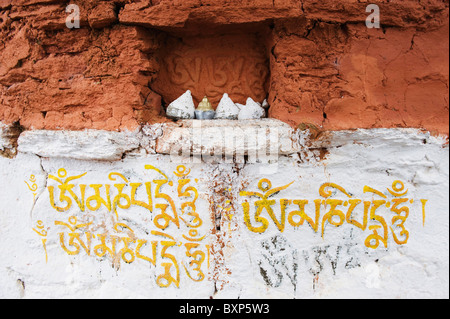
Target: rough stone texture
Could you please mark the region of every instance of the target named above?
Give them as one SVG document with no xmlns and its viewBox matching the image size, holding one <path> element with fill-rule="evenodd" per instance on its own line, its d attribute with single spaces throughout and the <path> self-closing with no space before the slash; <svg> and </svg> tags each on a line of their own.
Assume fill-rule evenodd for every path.
<svg viewBox="0 0 450 319">
<path fill-rule="evenodd" d="M 93 130 L 87 131 L 38 131 L 28 131 L 21 134 L 18 140 L 19 145 L 18 150 L 23 153 L 31 153 L 43 157 L 50 157 L 67 158 L 87 160 L 119 160 L 123 157 L 125 153 L 133 151 L 141 146 L 141 135 L 139 131 L 126 133 L 124 132 L 114 132 Z"/>
<path fill-rule="evenodd" d="M 250 120 L 243 122 L 231 120 L 201 121 L 197 120 L 185 120 L 173 123 L 149 125 L 133 132 L 114 132 L 93 130 L 81 131 L 49 131 L 45 130 L 27 131 L 15 136 L 15 140 L 5 138 L 2 147 L 6 149 L 18 144 L 18 152 L 45 157 L 65 158 L 83 160 L 111 161 L 120 159 L 131 154 L 137 154 L 146 153 L 179 156 L 204 155 L 216 152 L 221 155 L 225 154 L 230 157 L 232 163 L 236 155 L 247 156 L 251 154 L 267 156 L 272 155 L 288 155 L 301 152 L 307 132 L 300 134 L 283 122 L 272 119 Z M 226 157 L 215 159 L 219 162 L 225 161 Z M 1 135 L 6 137 L 6 131 Z"/>
<path fill-rule="evenodd" d="M 184 46 L 193 46 L 197 50 L 213 47 L 220 53 L 222 42 L 210 40 L 213 34 L 245 40 L 243 34 L 258 35 L 259 45 L 264 47 L 270 70 L 269 86 L 264 89 L 270 105 L 269 116 L 284 121 L 293 127 L 311 125 L 327 130 L 365 128 L 414 127 L 448 135 L 448 60 L 448 0 L 409 0 L 401 1 L 373 0 L 381 9 L 381 29 L 367 29 L 365 25 L 367 2 L 325 0 L 259 0 L 245 1 L 205 0 L 86 1 L 78 1 L 81 11 L 81 30 L 68 30 L 65 25 L 65 7 L 70 1 L 15 1 L 1 0 L 0 8 L 0 120 L 7 124 L 18 122 L 26 129 L 80 129 L 133 130 L 141 123 L 166 122 L 162 108 L 172 102 L 174 92 L 187 90 L 174 86 L 161 88 L 157 83 L 164 80 L 164 67 L 158 57 L 167 47 L 167 39 L 185 39 Z M 192 75 L 205 74 L 207 70 L 200 72 L 196 61 L 189 58 L 192 65 L 181 73 Z M 244 68 L 244 78 L 258 69 Z M 223 80 L 220 74 L 215 74 L 217 81 Z M 204 92 L 195 93 L 199 99 Z M 260 83 L 255 88 L 262 90 Z"/>
<path fill-rule="evenodd" d="M 279 121 L 271 119 L 265 120 L 247 120 L 244 125 L 241 121 L 227 120 L 203 121 L 182 121 L 176 124 L 168 124 L 163 126 L 163 134 L 156 142 L 156 152 L 160 154 L 175 155 L 186 150 L 188 154 L 215 154 L 225 155 L 233 159 L 233 156 L 240 155 L 248 155 L 249 153 L 269 155 L 271 153 L 285 155 L 299 152 L 300 148 L 298 138 L 296 132 L 287 125 Z"/>
<path fill-rule="evenodd" d="M 224 93 L 228 93 L 232 100 L 236 103 L 244 103 L 250 97 L 257 101 L 261 102 L 266 98 L 269 75 L 269 60 L 265 43 L 261 42 L 261 37 L 256 34 L 236 33 L 237 34 L 202 36 L 168 37 L 160 51 L 158 59 L 161 63 L 160 72 L 151 87 L 169 102 L 175 100 L 188 89 L 192 91 L 195 104 L 199 104 L 205 95 L 215 108 L 217 107 Z"/>
<path fill-rule="evenodd" d="M 448 247 L 449 225 L 449 149 L 446 140 L 413 129 L 378 129 L 337 132 L 323 135 L 313 140 L 299 131 L 300 152 L 279 157 L 275 167 L 252 162 L 211 164 L 190 162 L 182 165 L 167 155 L 131 154 L 125 152 L 119 161 L 69 160 L 63 148 L 46 158 L 20 152 L 15 159 L 0 157 L 0 180 L 9 182 L 0 183 L 0 226 L 2 237 L 0 246 L 0 297 L 5 298 L 287 298 L 449 298 L 449 272 Z M 350 209 L 349 200 L 362 199 L 374 207 L 375 200 L 389 200 L 390 205 L 381 205 L 368 220 L 368 227 L 363 230 L 354 222 L 362 223 L 365 206 L 361 203 L 350 216 L 339 217 Z M 305 212 L 313 223 L 315 200 L 320 204 L 319 227 L 315 232 L 307 221 L 301 221 L 295 200 L 309 200 Z M 367 241 L 376 231 L 383 235 L 382 221 L 386 223 L 387 242 L 371 249 Z M 164 124 L 141 129 L 144 136 L 164 139 Z M 266 193 L 272 213 L 264 208 L 256 216 L 258 205 L 263 205 L 259 192 Z M 395 208 L 401 209 L 399 217 L 408 216 L 404 225 L 409 236 L 402 236 Z M 168 268 L 175 281 L 179 270 L 178 286 L 172 281 L 167 289 L 162 276 Z M 93 137 L 90 132 L 79 132 L 70 139 L 75 146 L 81 140 Z M 392 193 L 398 179 L 404 183 L 403 194 Z M 156 263 L 143 259 L 152 257 L 152 242 L 156 245 Z M 199 268 L 206 277 L 197 276 L 195 260 L 204 260 Z M 144 183 L 151 194 L 153 210 L 148 205 Z M 180 227 L 174 224 L 173 208 L 179 213 Z M 30 134 L 19 140 L 19 149 L 26 144 Z M 108 145 L 107 139 L 99 139 L 98 146 Z M 47 135 L 57 139 L 58 133 L 48 131 Z M 427 200 L 425 214 L 422 209 L 422 200 Z M 203 223 L 193 230 L 199 217 Z M 329 199 L 335 206 L 321 204 Z M 202 240 L 185 243 L 191 237 Z M 326 212 L 336 215 L 328 220 Z M 324 183 L 330 186 L 318 192 Z M 61 143 L 68 143 L 60 133 Z"/>
<path fill-rule="evenodd" d="M 22 131 L 22 128 L 16 124 L 14 125 L 6 125 L 0 122 L 0 156 L 9 158 L 13 158 L 17 153 L 17 141 Z"/>
<path fill-rule="evenodd" d="M 96 29 L 90 29 L 82 23 L 83 28 L 70 30 L 65 27 L 65 2 L 47 4 L 39 0 L 39 4 L 33 5 L 16 2 L 12 5 L 2 7 L 0 23 L 0 119 L 7 124 L 18 121 L 27 129 L 66 129 L 70 130 L 95 129 L 117 130 L 122 129 L 134 130 L 141 123 L 156 121 L 164 121 L 165 117 L 160 117 L 161 109 L 160 97 L 149 89 L 148 84 L 158 69 L 158 65 L 152 58 L 152 54 L 158 47 L 158 33 L 137 27 L 109 23 L 105 25 L 105 19 L 90 17 L 89 21 Z M 51 9 L 58 15 L 61 25 L 52 20 L 53 15 L 47 12 Z M 81 6 L 81 14 L 86 13 L 87 7 Z M 103 9 L 88 11 L 93 15 Z"/>
<path fill-rule="evenodd" d="M 193 100 L 192 93 L 188 90 L 175 100 L 171 103 L 169 105 L 167 109 L 166 114 L 169 118 L 178 119 L 195 119 L 195 112 L 196 108 Z"/>
<path fill-rule="evenodd" d="M 412 129 L 363 129 L 320 132 L 320 134 L 309 128 L 302 130 L 295 130 L 285 123 L 274 119 L 262 119 L 260 120 L 248 120 L 244 122 L 232 120 L 201 121 L 197 120 L 182 120 L 175 123 L 168 123 L 148 125 L 132 132 L 115 132 L 95 130 L 75 131 L 57 131 L 39 130 L 22 132 L 19 127 L 0 124 L 0 147 L 3 157 L 14 157 L 17 152 L 51 158 L 61 158 L 91 161 L 114 161 L 129 157 L 151 154 L 170 155 L 177 160 L 183 157 L 214 155 L 216 153 L 220 156 L 214 159 L 217 163 L 236 162 L 236 155 L 255 155 L 260 157 L 281 156 L 288 156 L 312 151 L 321 158 L 325 158 L 329 149 L 339 148 L 351 141 L 355 144 L 371 147 L 381 147 L 386 144 L 395 147 L 412 147 L 430 143 L 441 143 L 447 147 L 448 139 L 444 137 L 434 138 L 431 133 Z"/>
</svg>

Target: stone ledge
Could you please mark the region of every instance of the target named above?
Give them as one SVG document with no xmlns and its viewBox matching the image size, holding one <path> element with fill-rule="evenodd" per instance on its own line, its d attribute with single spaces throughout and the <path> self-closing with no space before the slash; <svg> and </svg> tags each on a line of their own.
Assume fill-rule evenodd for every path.
<svg viewBox="0 0 450 319">
<path fill-rule="evenodd" d="M 124 153 L 129 152 L 140 147 L 140 133 L 136 132 L 126 133 L 90 130 L 86 131 L 48 131 L 42 130 L 40 131 L 27 131 L 21 134 L 18 141 L 18 151 L 24 153 L 31 153 L 43 157 L 52 157 L 69 158 L 85 160 L 100 160 L 113 161 L 122 159 Z"/>
<path fill-rule="evenodd" d="M 68 158 L 83 160 L 118 161 L 127 156 L 141 157 L 150 154 L 172 155 L 186 157 L 208 154 L 220 154 L 228 156 L 244 156 L 255 155 L 259 158 L 275 156 L 287 156 L 311 150 L 338 148 L 345 145 L 358 144 L 363 146 L 378 147 L 385 145 L 395 145 L 413 147 L 423 144 L 431 144 L 448 145 L 448 137 L 434 137 L 430 133 L 415 129 L 362 129 L 342 131 L 324 131 L 316 139 L 311 139 L 309 131 L 294 130 L 289 125 L 274 119 L 243 121 L 223 120 L 209 121 L 187 120 L 174 123 L 147 125 L 133 132 L 117 132 L 90 130 L 82 131 L 33 131 L 17 132 L 4 125 L 0 129 L 0 155 L 13 158 L 16 153 L 16 145 L 19 152 L 33 154 L 43 157 Z"/>
<path fill-rule="evenodd" d="M 172 154 L 178 150 L 184 149 L 189 151 L 193 154 L 199 154 L 212 153 L 215 151 L 220 151 L 224 154 L 231 155 L 240 154 L 247 155 L 251 153 L 264 154 L 288 155 L 300 152 L 301 148 L 297 132 L 288 125 L 278 120 L 272 119 L 263 119 L 246 121 L 224 120 L 207 121 L 191 120 L 180 121 L 175 124 L 168 124 L 164 126 L 162 136 L 158 138 L 156 145 L 156 152 L 160 154 Z"/>
<path fill-rule="evenodd" d="M 309 144 L 310 148 L 330 148 L 339 147 L 350 143 L 364 145 L 374 147 L 388 144 L 392 146 L 394 145 L 405 146 L 415 146 L 423 144 L 444 144 L 448 143 L 448 136 L 433 136 L 430 132 L 419 129 L 411 128 L 377 128 L 375 129 L 364 129 L 333 131 L 325 131 L 316 139 Z"/>
</svg>

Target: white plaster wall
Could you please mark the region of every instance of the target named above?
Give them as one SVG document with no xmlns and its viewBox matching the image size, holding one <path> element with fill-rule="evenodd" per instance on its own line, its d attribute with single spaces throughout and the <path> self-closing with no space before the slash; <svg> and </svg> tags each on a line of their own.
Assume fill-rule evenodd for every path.
<svg viewBox="0 0 450 319">
<path fill-rule="evenodd" d="M 157 268 L 143 260 L 137 260 L 132 265 L 121 261 L 116 265 L 109 257 L 99 258 L 93 254 L 87 256 L 82 249 L 78 256 L 70 256 L 61 248 L 59 234 L 65 228 L 54 224 L 55 220 L 67 222 L 70 216 L 76 216 L 81 221 L 94 221 L 93 226 L 105 226 L 101 228 L 93 227 L 92 232 L 102 234 L 105 230 L 112 235 L 115 221 L 112 213 L 103 207 L 94 213 L 82 213 L 74 201 L 71 210 L 63 213 L 57 211 L 51 206 L 49 192 L 46 187 L 59 184 L 48 178 L 49 173 L 55 176 L 60 168 L 65 168 L 70 176 L 88 173 L 79 181 L 85 185 L 115 183 L 108 179 L 109 172 L 121 172 L 132 182 L 142 182 L 161 178 L 157 172 L 145 170 L 145 165 L 151 164 L 165 172 L 173 179 L 172 171 L 176 171 L 177 165 L 167 164 L 163 157 L 155 156 L 139 159 L 131 159 L 115 162 L 74 160 L 58 158 L 48 159 L 30 155 L 20 154 L 15 160 L 7 161 L 1 160 L 1 167 L 7 170 L 2 176 L 2 180 L 10 182 L 1 185 L 1 201 L 7 203 L 5 209 L 1 211 L 2 233 L 1 253 L 8 257 L 1 262 L 1 297 L 23 296 L 30 298 L 159 298 L 207 298 L 214 293 L 214 284 L 206 280 L 200 283 L 193 282 L 185 276 L 181 276 L 180 288 L 172 287 L 162 289 L 157 286 L 156 279 L 163 271 L 160 260 Z M 147 209 L 133 205 L 132 209 L 124 210 L 118 209 L 121 223 L 128 225 L 139 239 L 164 240 L 169 239 L 150 235 L 151 230 L 158 230 L 152 223 L 153 216 Z M 194 176 L 204 176 L 198 183 L 200 196 L 196 206 L 204 223 L 198 230 L 203 235 L 210 233 L 213 222 L 210 218 L 205 178 L 208 174 L 201 171 L 203 167 L 190 168 Z M 48 261 L 40 237 L 31 229 L 36 228 L 37 221 L 42 221 L 48 233 L 46 245 Z M 36 175 L 38 188 L 35 204 L 33 206 L 33 195 L 24 183 L 31 174 Z M 182 234 L 187 234 L 186 227 L 179 229 L 172 224 L 165 232 L 179 241 L 183 241 Z M 170 251 L 181 262 L 184 258 L 185 251 L 181 248 Z M 137 193 L 137 200 L 146 201 L 145 187 L 141 187 Z M 168 193 L 176 199 L 176 188 Z M 205 245 L 211 241 L 210 236 L 201 243 Z M 146 248 L 144 252 L 151 256 L 151 249 Z M 117 190 L 112 189 L 112 199 L 117 194 Z M 25 290 L 21 286 L 21 282 L 25 282 Z M 92 190 L 86 194 L 94 195 Z M 102 188 L 102 196 L 106 196 Z M 58 203 L 61 207 L 66 203 Z M 161 254 L 161 246 L 157 251 Z M 175 203 L 180 206 L 180 200 Z M 129 237 L 123 234 L 119 236 Z"/>
<path fill-rule="evenodd" d="M 184 163 L 191 176 L 190 185 L 197 189 L 199 195 L 195 206 L 203 223 L 197 230 L 203 246 L 210 246 L 209 267 L 206 258 L 200 267 L 207 277 L 200 283 L 190 279 L 183 267 L 189 265 L 183 238 L 191 229 L 183 222 L 177 228 L 173 223 L 163 232 L 176 238 L 177 245 L 167 251 L 176 258 L 180 268 L 179 287 L 160 288 L 155 279 L 165 271 L 161 264 L 170 260 L 161 256 L 161 243 L 158 244 L 158 258 L 156 266 L 138 257 L 135 262 L 114 264 L 113 260 L 83 253 L 71 257 L 61 247 L 59 233 L 63 230 L 54 221 L 67 221 L 71 215 L 92 222 L 92 233 L 108 232 L 114 234 L 112 213 L 104 208 L 94 212 L 81 212 L 74 202 L 70 211 L 58 212 L 50 204 L 49 186 L 57 187 L 58 183 L 50 175 L 57 176 L 61 167 L 67 171 L 67 176 L 86 175 L 72 182 L 78 193 L 80 185 L 87 185 L 87 194 L 93 195 L 92 184 L 116 184 L 108 178 L 111 172 L 121 173 L 132 183 L 152 182 L 153 204 L 168 203 L 155 195 L 155 180 L 163 177 L 158 171 L 146 169 L 146 164 L 158 168 L 174 185 L 167 184 L 161 189 L 172 198 L 179 212 L 183 202 L 192 201 L 193 197 L 178 197 L 177 184 L 180 179 L 175 173 L 180 164 L 168 155 L 157 154 L 157 148 L 173 142 L 174 133 L 165 126 L 144 129 L 126 136 L 136 143 L 127 144 L 116 134 L 99 131 L 92 145 L 86 133 L 75 133 L 80 137 L 63 138 L 57 132 L 28 132 L 19 138 L 19 153 L 14 159 L 0 158 L 0 255 L 0 298 L 128 298 L 339 298 L 449 298 L 449 250 L 449 155 L 447 141 L 416 130 L 365 130 L 331 133 L 316 141 L 309 141 L 303 133 L 291 132 L 290 154 L 283 153 L 276 164 Z M 314 217 L 314 200 L 322 198 L 318 191 L 323 183 L 334 183 L 345 189 L 353 199 L 369 201 L 380 198 L 363 190 L 365 186 L 378 190 L 390 201 L 394 198 L 389 192 L 394 181 L 401 180 L 408 192 L 403 198 L 414 199 L 413 203 L 408 202 L 409 216 L 405 223 L 409 238 L 406 244 L 400 245 L 395 242 L 390 228 L 386 249 L 382 243 L 377 249 L 367 248 L 364 240 L 373 233 L 369 228 L 364 231 L 346 222 L 338 228 L 327 223 L 322 237 L 320 226 L 317 233 L 306 223 L 296 229 L 287 222 L 281 232 L 264 209 L 260 215 L 270 222 L 263 233 L 252 232 L 244 221 L 244 202 L 249 201 L 251 222 L 256 228 L 262 225 L 254 220 L 257 197 L 243 196 L 242 191 L 264 193 L 257 188 L 262 179 L 270 180 L 273 188 L 292 184 L 269 198 L 276 203 L 271 206 L 277 219 L 281 218 L 280 200 L 310 200 L 305 213 Z M 155 208 L 153 214 L 143 207 L 133 206 L 128 209 L 118 209 L 119 220 L 134 230 L 136 238 L 163 241 L 164 237 L 152 235 L 151 231 L 158 231 L 153 218 L 162 211 Z M 392 212 L 384 205 L 377 213 L 385 218 L 387 225 L 391 227 Z M 35 232 L 38 221 L 42 221 L 48 233 L 44 238 Z M 335 190 L 330 198 L 345 201 L 351 199 L 341 192 Z M 27 185 L 31 175 L 35 176 L 37 190 L 33 193 Z M 359 221 L 364 214 L 360 205 L 354 214 Z M 146 197 L 142 186 L 136 194 L 139 201 Z M 427 200 L 424 224 L 421 200 Z M 287 205 L 286 215 L 299 208 L 294 205 Z M 330 207 L 322 206 L 320 222 Z M 117 195 L 117 188 L 111 186 L 112 196 Z M 368 220 L 368 226 L 377 225 L 376 221 Z M 319 150 L 326 149 L 328 154 L 321 156 Z M 46 255 L 42 241 L 46 239 Z M 340 206 L 344 214 L 348 207 Z M 77 148 L 71 157 L 73 145 Z M 112 134 L 113 138 L 100 138 Z M 129 183 L 124 190 L 130 191 Z"/>
<path fill-rule="evenodd" d="M 341 147 L 332 149 L 326 160 L 318 162 L 304 161 L 296 155 L 282 159 L 278 173 L 265 175 L 257 165 L 246 166 L 241 172 L 239 180 L 249 182 L 248 190 L 258 191 L 257 181 L 264 178 L 270 179 L 274 188 L 296 181 L 290 188 L 273 197 L 280 199 L 321 199 L 318 192 L 322 183 L 331 182 L 339 184 L 355 198 L 372 201 L 373 194 L 364 194 L 363 187 L 367 185 L 380 191 L 392 198 L 387 190 L 395 180 L 403 180 L 409 191 L 407 198 L 415 200 L 413 204 L 408 203 L 410 214 L 405 226 L 410 233 L 408 243 L 397 246 L 389 229 L 388 249 L 381 244 L 376 250 L 365 247 L 364 241 L 372 232 L 368 230 L 364 231 L 347 223 L 338 228 L 328 224 L 322 239 L 320 228 L 317 234 L 306 223 L 297 229 L 287 224 L 285 231 L 281 233 L 265 212 L 261 215 L 270 221 L 270 227 L 262 234 L 250 232 L 244 224 L 241 210 L 236 214 L 234 227 L 238 229 L 232 236 L 225 258 L 232 274 L 224 279 L 226 283 L 219 297 L 264 298 L 416 298 L 448 298 L 448 237 L 449 233 L 448 158 L 448 149 L 438 144 L 414 145 L 405 140 L 404 144 L 391 146 L 383 143 L 377 145 L 345 144 Z M 390 224 L 393 213 L 383 206 L 378 212 Z M 421 199 L 427 199 L 425 226 L 423 220 Z M 363 210 L 360 205 L 355 212 L 358 220 L 362 222 Z M 307 215 L 314 217 L 314 206 L 311 202 Z M 344 194 L 337 192 L 332 198 L 348 199 Z M 275 209 L 277 218 L 281 218 L 281 209 Z M 264 271 L 269 281 L 260 280 Z M 341 206 L 341 210 L 346 213 L 347 209 Z M 369 220 L 369 225 L 378 223 Z M 255 227 L 262 225 L 254 222 Z"/>
</svg>

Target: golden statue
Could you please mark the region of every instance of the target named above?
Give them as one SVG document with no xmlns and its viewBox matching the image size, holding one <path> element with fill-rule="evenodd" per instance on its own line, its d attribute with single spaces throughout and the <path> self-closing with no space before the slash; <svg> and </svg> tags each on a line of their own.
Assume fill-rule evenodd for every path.
<svg viewBox="0 0 450 319">
<path fill-rule="evenodd" d="M 214 111 L 210 102 L 208 98 L 205 96 L 198 106 L 197 111 Z"/>
<path fill-rule="evenodd" d="M 215 112 L 210 102 L 206 96 L 205 96 L 199 105 L 195 112 L 196 118 L 201 120 L 214 119 L 215 115 Z"/>
</svg>

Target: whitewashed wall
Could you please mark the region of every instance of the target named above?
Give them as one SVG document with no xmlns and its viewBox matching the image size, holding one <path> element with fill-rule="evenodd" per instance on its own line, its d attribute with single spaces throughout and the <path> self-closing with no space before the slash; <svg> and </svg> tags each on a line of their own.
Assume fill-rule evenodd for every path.
<svg viewBox="0 0 450 319">
<path fill-rule="evenodd" d="M 2 124 L 0 151 L 11 150 L 18 144 L 18 154 L 15 158 L 0 157 L 0 255 L 0 298 L 211 298 L 435 298 L 449 298 L 449 154 L 447 141 L 413 129 L 388 129 L 330 132 L 313 141 L 305 132 L 294 131 L 280 122 L 267 120 L 245 122 L 203 122 L 203 140 L 195 134 L 196 121 L 146 127 L 136 132 L 116 133 L 98 131 L 72 132 L 33 131 L 21 133 L 17 144 Z M 178 145 L 196 154 L 220 148 L 218 136 L 226 137 L 235 134 L 235 144 L 225 144 L 224 151 L 246 155 L 247 163 L 200 163 L 195 159 L 182 163 L 169 153 Z M 252 163 L 252 154 L 269 148 L 276 149 L 277 158 L 258 158 L 259 163 Z M 249 132 L 245 141 L 240 134 L 248 127 L 268 133 L 265 139 Z M 311 223 L 305 220 L 301 224 L 301 202 Z M 102 238 L 111 251 L 115 240 L 115 253 L 102 250 Z M 165 226 L 164 211 L 171 217 Z M 316 202 L 319 214 L 315 230 Z M 354 203 L 352 215 L 346 215 Z M 366 225 L 364 221 L 365 204 L 367 215 Z"/>
</svg>

